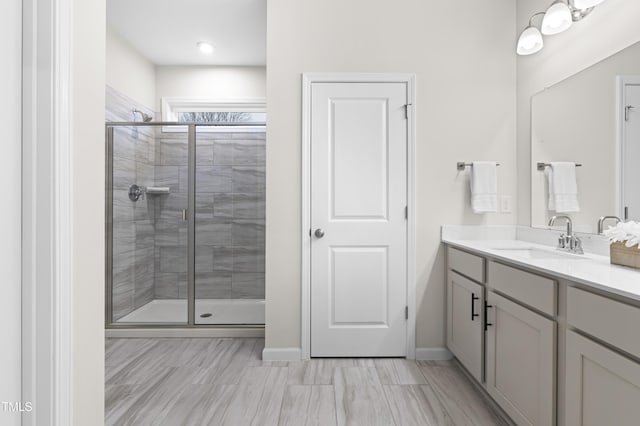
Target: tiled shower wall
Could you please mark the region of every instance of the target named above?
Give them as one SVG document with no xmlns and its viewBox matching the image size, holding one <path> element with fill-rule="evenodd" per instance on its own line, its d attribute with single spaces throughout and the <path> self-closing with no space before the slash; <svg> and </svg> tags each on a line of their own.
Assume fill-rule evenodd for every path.
<svg viewBox="0 0 640 426">
<path fill-rule="evenodd" d="M 128 199 L 128 187 L 134 183 L 141 185 L 153 185 L 155 173 L 155 143 L 154 130 L 148 127 L 128 128 L 114 128 L 113 147 L 113 215 L 112 219 L 113 239 L 113 293 L 112 297 L 114 321 L 154 299 L 154 294 L 154 218 L 153 204 L 146 201 L 134 203 Z M 106 95 L 106 121 L 132 121 L 132 108 L 137 108 L 147 113 L 154 113 L 135 103 L 107 86 Z"/>
<path fill-rule="evenodd" d="M 265 172 L 265 132 L 231 133 L 208 132 L 200 129 L 196 135 L 196 299 L 217 299 L 264 298 Z M 156 185 L 178 188 L 175 201 L 170 201 L 174 191 L 158 209 L 159 215 L 156 225 L 156 298 L 186 298 L 186 224 L 176 223 L 171 219 L 182 212 L 176 208 L 186 204 L 188 185 L 187 147 L 179 138 L 181 133 L 158 133 L 157 146 L 159 163 L 156 167 Z"/>
<path fill-rule="evenodd" d="M 136 129 L 117 129 L 114 138 L 114 214 L 113 218 L 114 240 L 114 321 L 153 299 L 186 299 L 187 225 L 182 220 L 182 209 L 187 207 L 188 179 L 188 156 L 187 133 L 166 131 L 170 129 L 140 127 Z M 209 132 L 199 129 L 196 139 L 196 298 L 217 299 L 264 298 L 265 175 L 265 132 Z M 107 86 L 107 121 L 129 121 L 134 107 L 153 114 Z M 169 186 L 169 195 L 150 195 L 135 203 L 128 199 L 128 188 L 131 183 L 148 186 Z"/>
</svg>

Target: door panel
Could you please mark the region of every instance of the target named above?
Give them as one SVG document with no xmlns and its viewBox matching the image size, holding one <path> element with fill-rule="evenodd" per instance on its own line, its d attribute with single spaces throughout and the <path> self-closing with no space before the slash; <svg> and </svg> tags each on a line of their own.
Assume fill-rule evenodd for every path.
<svg viewBox="0 0 640 426">
<path fill-rule="evenodd" d="M 486 384 L 488 392 L 518 425 L 555 425 L 555 361 L 556 347 L 555 343 L 556 323 L 513 302 L 492 292 L 488 292 L 487 299 L 490 306 L 486 321 L 491 325 L 487 328 L 486 357 Z"/>
<path fill-rule="evenodd" d="M 478 381 L 483 382 L 483 345 L 482 312 L 484 288 L 452 271 L 449 271 L 447 290 L 447 346 L 458 359 Z"/>
<path fill-rule="evenodd" d="M 369 247 L 338 247 L 332 249 L 332 272 L 331 276 L 332 298 L 330 308 L 333 314 L 331 325 L 350 325 L 356 327 L 376 327 L 381 325 L 388 326 L 388 294 L 389 290 L 388 269 L 388 250 L 384 247 L 379 248 Z"/>
<path fill-rule="evenodd" d="M 566 424 L 570 426 L 581 425 L 600 425 L 614 423 L 618 425 L 637 425 L 640 413 L 640 364 L 606 348 L 572 331 L 567 331 L 567 346 L 566 363 L 567 367 L 566 386 L 566 399 L 567 413 Z"/>
<path fill-rule="evenodd" d="M 375 219 L 387 220 L 388 216 L 388 188 L 389 180 L 387 164 L 388 160 L 388 136 L 386 132 L 387 113 L 388 105 L 386 99 L 336 99 L 331 101 L 332 115 L 330 123 L 332 127 L 329 131 L 333 134 L 330 160 L 333 164 L 332 177 L 332 220 Z M 367 161 L 362 161 L 365 151 Z M 354 165 L 358 165 L 356 174 L 354 172 Z"/>
<path fill-rule="evenodd" d="M 311 237 L 311 356 L 406 356 L 406 251 L 407 237 L 405 211 L 407 196 L 406 158 L 407 128 L 404 106 L 407 102 L 407 88 L 405 83 L 313 83 L 311 100 L 311 221 L 314 232 L 317 228 L 325 234 Z"/>
</svg>

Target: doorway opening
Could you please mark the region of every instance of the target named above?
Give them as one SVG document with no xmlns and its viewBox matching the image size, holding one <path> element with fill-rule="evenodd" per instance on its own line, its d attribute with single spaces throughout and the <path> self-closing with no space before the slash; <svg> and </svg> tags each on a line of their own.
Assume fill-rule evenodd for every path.
<svg viewBox="0 0 640 426">
<path fill-rule="evenodd" d="M 184 3 L 167 0 L 110 0 L 107 5 L 106 110 L 106 231 L 107 241 L 105 322 L 108 336 L 123 336 L 131 329 L 227 328 L 250 328 L 263 335 L 265 305 L 264 288 L 266 96 L 266 0 L 250 0 L 229 3 L 217 0 L 194 0 Z"/>
</svg>

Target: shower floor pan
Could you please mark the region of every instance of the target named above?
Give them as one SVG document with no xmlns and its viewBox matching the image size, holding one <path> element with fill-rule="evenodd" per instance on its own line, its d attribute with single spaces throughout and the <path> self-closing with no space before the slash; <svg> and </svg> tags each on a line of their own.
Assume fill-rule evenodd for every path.
<svg viewBox="0 0 640 426">
<path fill-rule="evenodd" d="M 247 299 L 201 299 L 195 301 L 195 318 L 196 324 L 224 325 L 237 324 L 265 324 L 265 300 Z M 187 299 L 156 299 L 139 308 L 118 320 L 116 324 L 137 323 L 187 323 Z"/>
</svg>

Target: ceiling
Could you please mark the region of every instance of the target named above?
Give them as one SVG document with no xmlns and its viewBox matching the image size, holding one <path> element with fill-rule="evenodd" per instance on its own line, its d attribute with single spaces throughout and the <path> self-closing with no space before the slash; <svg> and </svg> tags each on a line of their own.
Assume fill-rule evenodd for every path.
<svg viewBox="0 0 640 426">
<path fill-rule="evenodd" d="M 107 0 L 107 25 L 155 65 L 232 65 L 257 66 L 266 64 L 266 0 Z M 212 44 L 216 50 L 210 55 L 204 54 L 195 46 L 198 41 L 206 41 Z"/>
</svg>

